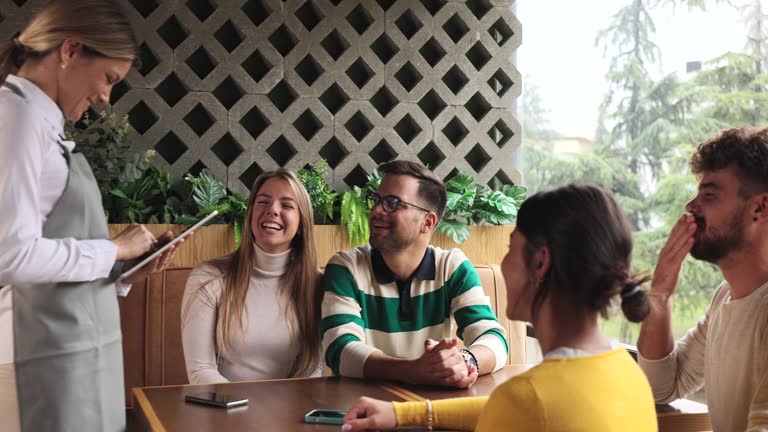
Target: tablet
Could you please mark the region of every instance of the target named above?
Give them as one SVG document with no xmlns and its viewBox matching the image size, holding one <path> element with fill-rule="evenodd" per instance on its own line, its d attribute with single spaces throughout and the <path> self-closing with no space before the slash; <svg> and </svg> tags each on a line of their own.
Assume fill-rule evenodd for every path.
<svg viewBox="0 0 768 432">
<path fill-rule="evenodd" d="M 136 263 L 127 269 L 119 276 L 118 280 L 122 280 L 130 276 L 139 269 L 151 262 L 176 243 L 190 234 L 217 215 L 218 211 L 214 210 L 204 218 L 188 228 L 173 239 L 159 248 L 150 252 L 135 260 Z"/>
</svg>

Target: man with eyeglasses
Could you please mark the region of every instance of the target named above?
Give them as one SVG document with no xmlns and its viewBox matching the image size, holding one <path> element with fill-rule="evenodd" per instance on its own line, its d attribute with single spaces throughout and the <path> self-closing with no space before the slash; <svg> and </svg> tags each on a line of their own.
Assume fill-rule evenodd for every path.
<svg viewBox="0 0 768 432">
<path fill-rule="evenodd" d="M 383 177 L 377 192 L 368 196 L 370 232 L 369 245 L 338 253 L 329 261 L 324 274 L 321 330 L 325 361 L 335 375 L 363 378 L 383 379 L 466 388 L 472 385 L 480 374 L 486 374 L 503 367 L 508 354 L 506 334 L 491 308 L 474 267 L 459 249 L 443 250 L 429 245 L 430 238 L 445 210 L 446 190 L 442 180 L 420 164 L 407 161 L 391 161 L 378 167 Z M 468 346 L 465 350 L 457 347 L 458 339 L 452 336 L 452 316 L 457 323 L 456 335 Z"/>
</svg>

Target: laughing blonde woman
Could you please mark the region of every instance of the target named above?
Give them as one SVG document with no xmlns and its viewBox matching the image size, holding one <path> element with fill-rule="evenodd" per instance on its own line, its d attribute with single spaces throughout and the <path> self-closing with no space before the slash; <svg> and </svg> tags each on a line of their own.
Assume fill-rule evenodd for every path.
<svg viewBox="0 0 768 432">
<path fill-rule="evenodd" d="M 182 339 L 189 383 L 198 384 L 320 375 L 322 369 L 320 365 L 319 316 L 320 297 L 316 253 L 313 235 L 313 215 L 309 196 L 300 181 L 290 171 L 280 169 L 260 175 L 256 180 L 249 197 L 242 244 L 234 253 L 196 267 L 188 279 L 182 305 Z"/>
</svg>

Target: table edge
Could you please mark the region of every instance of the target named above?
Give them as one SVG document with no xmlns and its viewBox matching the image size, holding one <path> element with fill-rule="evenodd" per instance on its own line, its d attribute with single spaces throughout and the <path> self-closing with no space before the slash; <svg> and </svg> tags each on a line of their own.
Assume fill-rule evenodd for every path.
<svg viewBox="0 0 768 432">
<path fill-rule="evenodd" d="M 199 384 L 194 384 L 190 383 L 186 384 L 157 385 L 153 386 L 144 386 L 132 387 L 135 389 L 145 389 L 166 388 L 185 387 L 211 385 L 223 385 L 236 384 L 251 383 L 264 382 L 287 381 L 305 380 L 329 378 L 335 378 L 332 376 L 313 376 L 311 377 L 301 377 L 287 378 L 267 379 L 251 380 L 218 382 L 214 382 Z"/>
<path fill-rule="evenodd" d="M 157 432 L 165 432 L 166 430 L 163 425 L 143 391 L 142 388 L 136 387 L 132 389 L 132 391 L 137 402 L 140 410 L 149 424 L 150 430 Z"/>
</svg>

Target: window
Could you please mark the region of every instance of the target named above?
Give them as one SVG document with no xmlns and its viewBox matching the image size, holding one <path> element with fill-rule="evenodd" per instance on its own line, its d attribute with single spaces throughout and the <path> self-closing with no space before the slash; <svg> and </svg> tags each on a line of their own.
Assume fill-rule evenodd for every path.
<svg viewBox="0 0 768 432">
<path fill-rule="evenodd" d="M 758 94 L 765 89 L 755 84 L 768 77 L 762 53 L 767 52 L 766 35 L 755 32 L 768 27 L 759 1 L 745 0 L 729 3 L 706 1 L 703 7 L 688 7 L 686 1 L 596 0 L 586 5 L 582 2 L 554 0 L 545 2 L 517 2 L 517 15 L 525 27 L 524 41 L 518 52 L 518 67 L 524 78 L 523 93 L 519 101 L 519 118 L 523 127 L 523 183 L 533 193 L 545 187 L 561 185 L 577 180 L 595 182 L 612 191 L 634 226 L 633 272 L 650 274 L 671 228 L 696 190 L 696 181 L 686 166 L 695 144 L 725 128 L 748 124 L 768 124 L 768 102 Z M 679 338 L 699 320 L 722 276 L 714 266 L 687 257 L 675 296 L 673 323 L 675 338 Z M 603 331 L 622 342 L 635 345 L 639 328 L 620 317 L 602 323 Z"/>
</svg>

